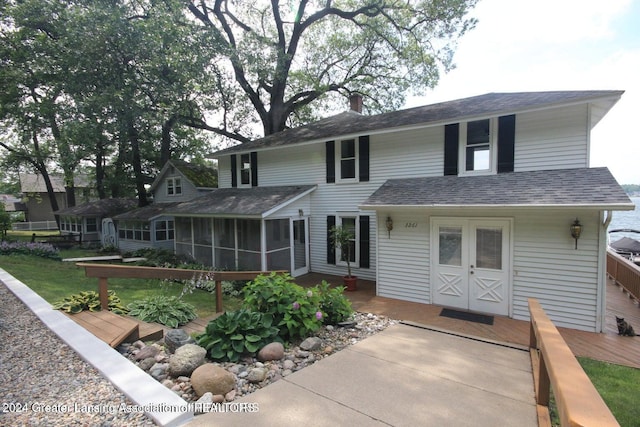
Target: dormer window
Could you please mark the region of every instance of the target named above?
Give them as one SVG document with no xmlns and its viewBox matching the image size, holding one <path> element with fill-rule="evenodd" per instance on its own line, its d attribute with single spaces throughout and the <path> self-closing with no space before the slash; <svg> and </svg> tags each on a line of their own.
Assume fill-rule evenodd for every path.
<svg viewBox="0 0 640 427">
<path fill-rule="evenodd" d="M 167 181 L 167 195 L 171 196 L 176 195 L 181 195 L 182 193 L 182 189 L 181 180 L 178 176 L 174 178 L 168 178 Z"/>
</svg>

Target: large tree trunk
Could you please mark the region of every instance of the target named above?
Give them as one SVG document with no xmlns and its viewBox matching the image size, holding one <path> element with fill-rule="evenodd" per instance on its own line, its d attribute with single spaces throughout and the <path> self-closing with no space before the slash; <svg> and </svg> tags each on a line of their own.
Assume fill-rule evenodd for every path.
<svg viewBox="0 0 640 427">
<path fill-rule="evenodd" d="M 149 203 L 146 194 L 146 190 L 144 186 L 144 177 L 142 172 L 142 168 L 138 132 L 134 125 L 130 121 L 128 128 L 128 136 L 132 151 L 132 162 L 135 178 L 136 188 L 138 196 L 138 204 L 140 207 L 147 206 Z"/>
</svg>

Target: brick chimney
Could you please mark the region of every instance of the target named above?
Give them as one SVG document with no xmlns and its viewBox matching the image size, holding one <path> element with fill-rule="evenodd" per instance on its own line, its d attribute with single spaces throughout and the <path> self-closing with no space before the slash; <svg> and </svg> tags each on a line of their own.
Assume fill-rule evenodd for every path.
<svg viewBox="0 0 640 427">
<path fill-rule="evenodd" d="M 361 94 L 353 92 L 349 97 L 350 105 L 350 109 L 358 113 L 362 113 L 363 103 L 363 99 Z"/>
</svg>

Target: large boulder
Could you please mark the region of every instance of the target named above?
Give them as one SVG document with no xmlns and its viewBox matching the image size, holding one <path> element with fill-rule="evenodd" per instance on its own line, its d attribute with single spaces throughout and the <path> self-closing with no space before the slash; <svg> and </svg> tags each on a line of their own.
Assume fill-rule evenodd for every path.
<svg viewBox="0 0 640 427">
<path fill-rule="evenodd" d="M 171 329 L 165 333 L 164 338 L 165 345 L 168 353 L 173 354 L 177 348 L 187 344 L 196 342 L 191 338 L 187 332 L 182 329 Z"/>
<path fill-rule="evenodd" d="M 258 353 L 257 358 L 261 361 L 266 361 L 279 360 L 283 358 L 285 349 L 282 343 L 278 342 L 273 342 L 268 344 L 261 349 Z"/>
<path fill-rule="evenodd" d="M 212 363 L 207 363 L 200 366 L 194 370 L 191 376 L 191 385 L 197 396 L 200 397 L 209 391 L 214 395 L 224 395 L 234 389 L 236 384 L 235 376 L 221 367 Z"/>
<path fill-rule="evenodd" d="M 206 353 L 205 349 L 195 344 L 186 344 L 176 349 L 175 353 L 169 358 L 169 374 L 175 377 L 191 375 L 196 368 L 204 364 Z"/>
</svg>

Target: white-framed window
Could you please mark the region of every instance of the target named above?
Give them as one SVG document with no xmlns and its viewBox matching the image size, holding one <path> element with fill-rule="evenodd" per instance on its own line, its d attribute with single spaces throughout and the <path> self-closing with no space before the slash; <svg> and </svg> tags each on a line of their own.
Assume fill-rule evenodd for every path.
<svg viewBox="0 0 640 427">
<path fill-rule="evenodd" d="M 181 177 L 173 177 L 171 178 L 167 178 L 167 195 L 171 196 L 174 195 L 181 195 L 182 193 Z"/>
<path fill-rule="evenodd" d="M 459 152 L 460 157 L 459 162 L 461 166 L 459 175 L 485 174 L 496 173 L 497 153 L 497 123 L 495 119 L 482 119 L 478 120 L 460 123 L 459 143 L 460 147 Z"/>
<path fill-rule="evenodd" d="M 352 182 L 357 181 L 359 175 L 358 166 L 358 144 L 356 139 L 348 139 L 337 142 L 336 153 L 336 170 L 337 172 L 336 181 L 341 182 Z"/>
<path fill-rule="evenodd" d="M 150 226 L 148 222 L 136 221 L 121 221 L 118 225 L 118 232 L 119 238 L 128 240 L 147 241 L 151 241 Z"/>
<path fill-rule="evenodd" d="M 78 217 L 60 217 L 60 230 L 75 233 L 83 233 L 82 223 L 82 219 Z"/>
<path fill-rule="evenodd" d="M 239 167 L 240 175 L 240 186 L 251 186 L 252 182 L 251 181 L 251 158 L 249 153 L 245 153 L 240 155 L 240 163 Z"/>
<path fill-rule="evenodd" d="M 94 233 L 98 231 L 97 218 L 93 217 L 90 217 L 86 218 L 86 232 L 89 233 Z"/>
<path fill-rule="evenodd" d="M 155 239 L 157 241 L 161 241 L 174 240 L 174 220 L 164 220 L 156 222 Z"/>
<path fill-rule="evenodd" d="M 351 267 L 358 267 L 359 265 L 358 260 L 360 259 L 359 250 L 359 231 L 358 216 L 356 215 L 345 214 L 341 215 L 338 215 L 336 219 L 336 225 L 341 226 L 345 229 L 352 231 L 353 238 L 350 243 L 349 248 L 346 254 L 340 248 L 336 248 L 336 264 L 346 266 L 346 257 L 349 256 L 350 263 Z"/>
</svg>

